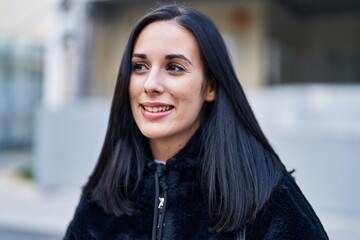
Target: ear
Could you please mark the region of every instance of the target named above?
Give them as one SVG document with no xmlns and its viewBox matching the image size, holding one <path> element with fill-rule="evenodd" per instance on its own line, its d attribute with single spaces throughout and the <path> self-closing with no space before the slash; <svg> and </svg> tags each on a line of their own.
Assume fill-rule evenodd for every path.
<svg viewBox="0 0 360 240">
<path fill-rule="evenodd" d="M 207 85 L 205 90 L 204 99 L 206 101 L 211 102 L 215 100 L 216 96 L 216 84 L 215 80 L 211 79 Z"/>
</svg>

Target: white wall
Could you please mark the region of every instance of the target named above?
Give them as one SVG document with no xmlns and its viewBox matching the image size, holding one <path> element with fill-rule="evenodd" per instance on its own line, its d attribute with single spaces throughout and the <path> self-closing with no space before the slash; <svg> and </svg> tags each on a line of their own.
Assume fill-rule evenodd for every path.
<svg viewBox="0 0 360 240">
<path fill-rule="evenodd" d="M 249 98 L 259 122 L 268 138 L 289 170 L 296 169 L 294 175 L 303 192 L 318 214 L 328 232 L 330 239 L 357 239 L 360 234 L 360 205 L 360 193 L 359 189 L 360 179 L 359 171 L 360 165 L 360 85 L 345 85 L 341 86 L 321 85 L 294 85 L 260 89 L 248 92 Z"/>
<path fill-rule="evenodd" d="M 36 182 L 43 187 L 79 187 L 83 186 L 94 167 L 101 149 L 105 135 L 110 107 L 110 102 L 106 100 L 84 100 L 55 111 L 42 108 L 38 110 L 36 118 L 36 128 L 34 143 L 34 169 Z"/>
</svg>

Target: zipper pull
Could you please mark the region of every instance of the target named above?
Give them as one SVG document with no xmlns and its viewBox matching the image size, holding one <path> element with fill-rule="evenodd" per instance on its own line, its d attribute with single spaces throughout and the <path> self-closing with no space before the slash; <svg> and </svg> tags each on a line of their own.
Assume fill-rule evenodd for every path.
<svg viewBox="0 0 360 240">
<path fill-rule="evenodd" d="M 163 207 L 164 205 L 165 198 L 161 197 L 159 197 L 159 206 L 158 207 L 159 209 Z"/>
</svg>

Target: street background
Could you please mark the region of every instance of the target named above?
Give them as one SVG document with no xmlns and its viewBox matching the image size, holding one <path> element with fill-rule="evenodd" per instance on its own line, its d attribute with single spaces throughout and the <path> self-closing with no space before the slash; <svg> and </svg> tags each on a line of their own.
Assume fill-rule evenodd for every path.
<svg viewBox="0 0 360 240">
<path fill-rule="evenodd" d="M 112 94 L 122 53 L 131 27 L 139 17 L 160 4 L 154 1 L 102 0 L 0 0 L 0 239 L 43 240 L 61 239 L 73 215 L 81 193 L 81 189 L 95 165 L 104 139 Z M 359 172 L 360 162 L 360 2 L 356 0 L 250 0 L 229 0 L 217 1 L 193 0 L 185 3 L 197 8 L 213 20 L 223 35 L 239 78 L 263 130 L 288 169 L 295 169 L 294 177 L 320 218 L 331 240 L 360 240 L 360 176 Z"/>
</svg>

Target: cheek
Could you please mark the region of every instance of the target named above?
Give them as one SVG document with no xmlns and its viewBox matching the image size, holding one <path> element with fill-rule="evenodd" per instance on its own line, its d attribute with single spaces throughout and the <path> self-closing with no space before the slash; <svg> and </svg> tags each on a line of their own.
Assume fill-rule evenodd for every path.
<svg viewBox="0 0 360 240">
<path fill-rule="evenodd" d="M 135 96 L 132 88 L 129 88 L 129 93 L 130 101 L 132 102 L 134 100 Z"/>
<path fill-rule="evenodd" d="M 131 101 L 135 100 L 138 95 L 139 95 L 141 91 L 138 86 L 135 85 L 130 82 L 129 91 L 129 96 Z"/>
<path fill-rule="evenodd" d="M 189 89 L 185 90 L 187 91 L 182 91 L 181 93 L 177 94 L 177 99 L 179 104 L 184 104 L 183 106 L 189 109 L 190 106 L 192 110 L 193 109 L 196 109 L 198 105 L 202 105 L 204 101 L 204 99 L 201 87 L 194 85 L 189 85 Z"/>
<path fill-rule="evenodd" d="M 134 95 L 136 94 L 130 92 L 129 94 L 130 106 L 131 110 L 134 111 L 139 104 L 137 95 Z"/>
<path fill-rule="evenodd" d="M 189 84 L 187 88 L 185 90 L 183 94 L 185 99 L 186 100 L 190 101 L 194 103 L 203 102 L 203 88 L 201 83 L 197 82 L 194 81 L 193 84 Z"/>
</svg>

